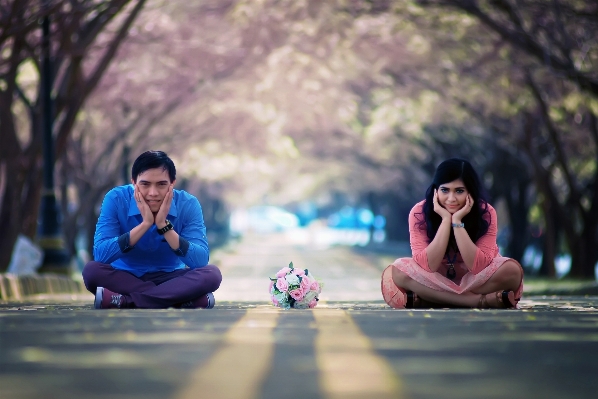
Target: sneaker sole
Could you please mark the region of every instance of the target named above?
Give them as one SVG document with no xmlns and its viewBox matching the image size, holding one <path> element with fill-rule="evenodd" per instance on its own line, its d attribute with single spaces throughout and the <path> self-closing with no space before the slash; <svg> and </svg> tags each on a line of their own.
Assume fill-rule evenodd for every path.
<svg viewBox="0 0 598 399">
<path fill-rule="evenodd" d="M 97 287 L 96 290 L 94 305 L 95 310 L 96 309 L 100 309 L 102 308 L 101 305 L 103 298 L 103 287 Z"/>
<path fill-rule="evenodd" d="M 206 309 L 211 309 L 214 307 L 215 303 L 215 298 L 213 294 L 214 293 L 209 293 L 206 295 L 208 298 L 208 307 L 207 305 Z"/>
</svg>

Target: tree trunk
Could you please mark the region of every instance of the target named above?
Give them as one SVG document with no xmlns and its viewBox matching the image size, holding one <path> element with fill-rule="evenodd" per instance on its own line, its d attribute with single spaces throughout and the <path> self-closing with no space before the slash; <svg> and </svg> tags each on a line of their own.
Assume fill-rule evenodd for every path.
<svg viewBox="0 0 598 399">
<path fill-rule="evenodd" d="M 540 267 L 539 275 L 545 276 L 553 278 L 556 276 L 555 260 L 557 253 L 558 232 L 555 226 L 553 212 L 551 212 L 551 205 L 548 200 L 544 199 L 541 204 L 545 218 L 545 228 L 542 250 L 543 255 L 541 269 Z"/>
<path fill-rule="evenodd" d="M 519 182 L 517 192 L 507 191 L 506 199 L 509 215 L 509 219 L 511 227 L 507 251 L 506 255 L 518 261 L 522 260 L 526 248 L 529 243 L 529 232 L 528 213 L 529 209 L 525 193 L 527 189 L 528 183 Z"/>
<path fill-rule="evenodd" d="M 595 278 L 595 268 L 597 260 L 597 256 L 596 227 L 595 225 L 593 226 L 587 226 L 584 230 L 583 234 L 574 241 L 569 241 L 569 245 L 571 253 L 571 265 L 570 276 L 578 278 Z"/>
<path fill-rule="evenodd" d="M 0 232 L 0 272 L 5 272 L 9 266 L 14 246 L 21 230 L 18 214 L 13 210 L 18 209 L 18 199 L 20 191 L 13 178 L 8 177 L 3 200 L 3 206 L 0 210 L 0 225 L 3 226 Z M 7 174 L 11 172 L 13 168 L 7 167 Z"/>
<path fill-rule="evenodd" d="M 89 208 L 88 212 L 85 215 L 84 221 L 84 225 L 86 236 L 86 242 L 87 246 L 86 248 L 88 252 L 91 259 L 93 259 L 93 255 L 94 237 L 97 221 L 99 216 L 96 210 L 96 206 Z"/>
</svg>

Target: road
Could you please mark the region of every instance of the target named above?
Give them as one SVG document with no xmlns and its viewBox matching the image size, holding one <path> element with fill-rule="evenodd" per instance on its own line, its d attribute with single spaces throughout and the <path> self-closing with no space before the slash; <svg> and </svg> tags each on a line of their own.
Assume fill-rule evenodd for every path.
<svg viewBox="0 0 598 399">
<path fill-rule="evenodd" d="M 213 259 L 223 270 L 224 282 L 216 294 L 217 306 L 211 310 L 93 310 L 91 296 L 41 296 L 20 302 L 0 303 L 0 399 L 51 398 L 279 398 L 565 398 L 592 398 L 598 390 L 596 354 L 598 350 L 598 297 L 524 297 L 521 310 L 476 310 L 472 309 L 392 310 L 381 301 L 378 278 L 386 260 L 356 252 L 347 247 L 305 246 L 305 242 L 279 235 L 250 237 L 214 254 Z M 268 304 L 268 277 L 292 260 L 296 267 L 307 268 L 325 283 L 321 301 L 314 310 L 281 310 Z"/>
</svg>

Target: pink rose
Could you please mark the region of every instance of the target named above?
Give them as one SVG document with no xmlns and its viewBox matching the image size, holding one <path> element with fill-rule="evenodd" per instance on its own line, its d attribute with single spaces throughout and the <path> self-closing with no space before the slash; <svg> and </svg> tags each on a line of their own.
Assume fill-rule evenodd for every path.
<svg viewBox="0 0 598 399">
<path fill-rule="evenodd" d="M 271 279 L 270 281 L 269 288 L 269 292 L 272 292 L 272 290 L 274 283 Z"/>
<path fill-rule="evenodd" d="M 289 292 L 290 296 L 297 301 L 299 301 L 302 299 L 303 299 L 304 294 L 302 290 L 299 288 Z"/>
<path fill-rule="evenodd" d="M 284 277 L 280 278 L 278 278 L 276 284 L 277 289 L 282 292 L 287 292 L 288 288 L 288 283 Z"/>
<path fill-rule="evenodd" d="M 279 306 L 279 302 L 276 300 L 275 296 L 272 295 L 271 298 L 272 302 L 275 306 Z"/>
<path fill-rule="evenodd" d="M 303 277 L 300 284 L 300 289 L 301 287 L 302 291 L 306 292 L 310 290 L 311 283 L 312 283 L 310 279 L 307 277 Z"/>
<path fill-rule="evenodd" d="M 288 267 L 284 267 L 286 268 L 283 268 L 279 271 L 276 273 L 276 277 L 279 278 L 283 277 L 292 270 Z"/>
<path fill-rule="evenodd" d="M 316 307 L 318 301 L 316 299 L 312 299 L 309 303 L 309 305 L 308 303 L 309 308 L 313 308 Z"/>
<path fill-rule="evenodd" d="M 310 288 L 311 291 L 320 292 L 320 287 L 319 283 L 315 280 L 314 279 L 311 283 Z"/>
<path fill-rule="evenodd" d="M 305 274 L 304 270 L 303 269 L 299 269 L 295 268 L 293 271 L 294 274 L 298 276 L 304 276 Z"/>
</svg>

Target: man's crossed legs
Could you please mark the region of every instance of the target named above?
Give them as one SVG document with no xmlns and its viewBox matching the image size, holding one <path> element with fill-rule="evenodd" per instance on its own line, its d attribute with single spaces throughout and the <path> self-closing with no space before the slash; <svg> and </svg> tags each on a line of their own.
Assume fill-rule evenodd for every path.
<svg viewBox="0 0 598 399">
<path fill-rule="evenodd" d="M 96 296 L 95 308 L 147 308 L 151 309 L 172 307 L 181 308 L 211 308 L 214 304 L 213 291 L 217 290 L 222 280 L 221 272 L 216 266 L 212 265 L 194 269 L 180 269 L 170 272 L 160 272 L 148 273 L 138 277 L 126 271 L 115 269 L 111 265 L 90 261 L 85 266 L 82 273 L 84 282 L 87 289 Z"/>
</svg>

